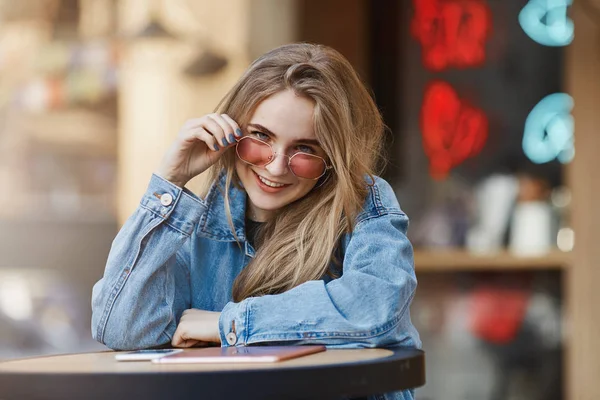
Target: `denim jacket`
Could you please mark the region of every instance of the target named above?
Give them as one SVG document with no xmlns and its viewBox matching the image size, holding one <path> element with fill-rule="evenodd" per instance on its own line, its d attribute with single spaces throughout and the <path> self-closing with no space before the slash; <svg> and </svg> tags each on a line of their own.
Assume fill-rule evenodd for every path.
<svg viewBox="0 0 600 400">
<path fill-rule="evenodd" d="M 141 349 L 170 343 L 183 311 L 190 308 L 221 312 L 219 323 L 222 346 L 241 346 L 262 343 L 295 344 L 323 344 L 330 348 L 360 348 L 393 346 L 420 347 L 419 335 L 410 320 L 409 309 L 416 287 L 412 247 L 406 236 L 408 218 L 401 210 L 393 191 L 387 182 L 378 177 L 371 187 L 362 212 L 358 215 L 353 232 L 342 239 L 343 273 L 340 278 L 309 281 L 281 294 L 250 297 L 238 303 L 232 302 L 231 291 L 235 278 L 256 253 L 245 237 L 246 192 L 232 186 L 230 190 L 230 207 L 236 234 L 241 242 L 241 247 L 236 241 L 226 218 L 222 188 L 225 183 L 224 175 L 209 191 L 204 201 L 186 189 L 182 189 L 154 174 L 138 208 L 126 222 L 112 243 L 104 275 L 94 286 L 92 296 L 92 334 L 95 339 L 113 349 Z M 413 390 L 375 396 L 371 399 L 413 399 Z"/>
</svg>

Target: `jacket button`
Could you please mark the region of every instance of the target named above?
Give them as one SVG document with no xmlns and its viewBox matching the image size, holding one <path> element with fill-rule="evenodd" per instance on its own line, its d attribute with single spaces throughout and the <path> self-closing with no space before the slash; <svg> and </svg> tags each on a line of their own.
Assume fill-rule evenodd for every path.
<svg viewBox="0 0 600 400">
<path fill-rule="evenodd" d="M 233 332 L 229 332 L 226 336 L 227 343 L 230 345 L 235 345 L 237 341 L 237 335 Z"/>
<path fill-rule="evenodd" d="M 160 201 L 163 206 L 168 206 L 172 204 L 173 200 L 173 198 L 171 194 L 169 193 L 165 193 L 161 195 L 160 200 Z"/>
</svg>

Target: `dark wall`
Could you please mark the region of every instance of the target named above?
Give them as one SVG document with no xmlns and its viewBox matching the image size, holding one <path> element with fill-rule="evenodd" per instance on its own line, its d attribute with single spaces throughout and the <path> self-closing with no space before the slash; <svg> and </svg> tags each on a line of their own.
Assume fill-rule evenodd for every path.
<svg viewBox="0 0 600 400">
<path fill-rule="evenodd" d="M 493 172 L 518 170 L 532 167 L 520 148 L 525 120 L 530 111 L 544 96 L 562 90 L 562 49 L 542 46 L 530 39 L 519 26 L 518 14 L 527 1 L 517 0 L 488 0 L 492 15 L 492 33 L 486 45 L 487 62 L 480 67 L 461 70 L 454 68 L 441 72 L 430 72 L 423 66 L 420 44 L 410 35 L 410 22 L 413 16 L 413 1 L 403 0 L 394 5 L 393 1 L 371 2 L 371 65 L 379 69 L 379 74 L 374 73 L 372 79 L 376 97 L 384 106 L 384 115 L 393 132 L 390 147 L 390 164 L 385 176 L 393 183 L 405 211 L 414 218 L 422 214 L 426 205 L 439 196 L 449 181 L 458 181 L 469 186 Z M 441 79 L 451 84 L 460 96 L 487 113 L 490 123 L 488 140 L 480 154 L 457 167 L 446 182 L 434 182 L 429 175 L 427 158 L 423 150 L 419 119 L 425 86 L 434 79 Z M 556 163 L 549 163 L 537 168 L 555 184 L 561 181 L 561 167 Z M 396 40 L 389 38 L 395 32 Z"/>
</svg>

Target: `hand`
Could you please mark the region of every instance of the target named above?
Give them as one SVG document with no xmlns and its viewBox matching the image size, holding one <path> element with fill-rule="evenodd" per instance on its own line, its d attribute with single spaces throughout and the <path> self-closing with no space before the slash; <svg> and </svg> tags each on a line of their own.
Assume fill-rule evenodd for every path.
<svg viewBox="0 0 600 400">
<path fill-rule="evenodd" d="M 221 343 L 219 329 L 219 322 L 220 312 L 215 312 L 196 309 L 186 309 L 183 313 L 171 342 L 174 347 L 191 347 L 201 343 Z"/>
<path fill-rule="evenodd" d="M 215 163 L 222 155 L 226 149 L 236 144 L 235 138 L 239 138 L 243 135 L 237 123 L 226 114 L 209 114 L 200 118 L 188 120 L 181 129 L 176 139 L 166 153 L 159 168 L 156 172 L 161 177 L 182 188 L 190 180 L 203 172 Z"/>
</svg>

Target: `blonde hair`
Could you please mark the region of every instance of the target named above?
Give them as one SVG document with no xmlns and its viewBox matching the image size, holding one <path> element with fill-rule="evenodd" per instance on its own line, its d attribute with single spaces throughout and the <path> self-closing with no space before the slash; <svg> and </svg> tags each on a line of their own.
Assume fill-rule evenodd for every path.
<svg viewBox="0 0 600 400">
<path fill-rule="evenodd" d="M 243 128 L 259 103 L 273 94 L 288 89 L 313 101 L 315 135 L 333 167 L 324 181 L 305 196 L 280 210 L 260 228 L 256 240 L 258 249 L 255 256 L 234 281 L 233 298 L 237 303 L 247 297 L 281 293 L 310 280 L 318 280 L 331 271 L 329 267 L 332 262 L 339 266 L 342 261 L 336 256 L 341 237 L 353 229 L 353 222 L 363 206 L 368 190 L 366 177 L 375 174 L 382 147 L 384 126 L 379 112 L 371 96 L 350 64 L 340 53 L 326 46 L 302 43 L 287 45 L 274 49 L 255 60 L 220 103 L 215 112 L 228 114 Z M 224 189 L 226 214 L 235 236 L 229 205 L 229 188 L 232 183 L 239 185 L 235 170 L 235 149 L 230 149 L 211 169 L 209 183 L 217 183 L 221 172 L 226 171 L 226 184 Z"/>
</svg>

